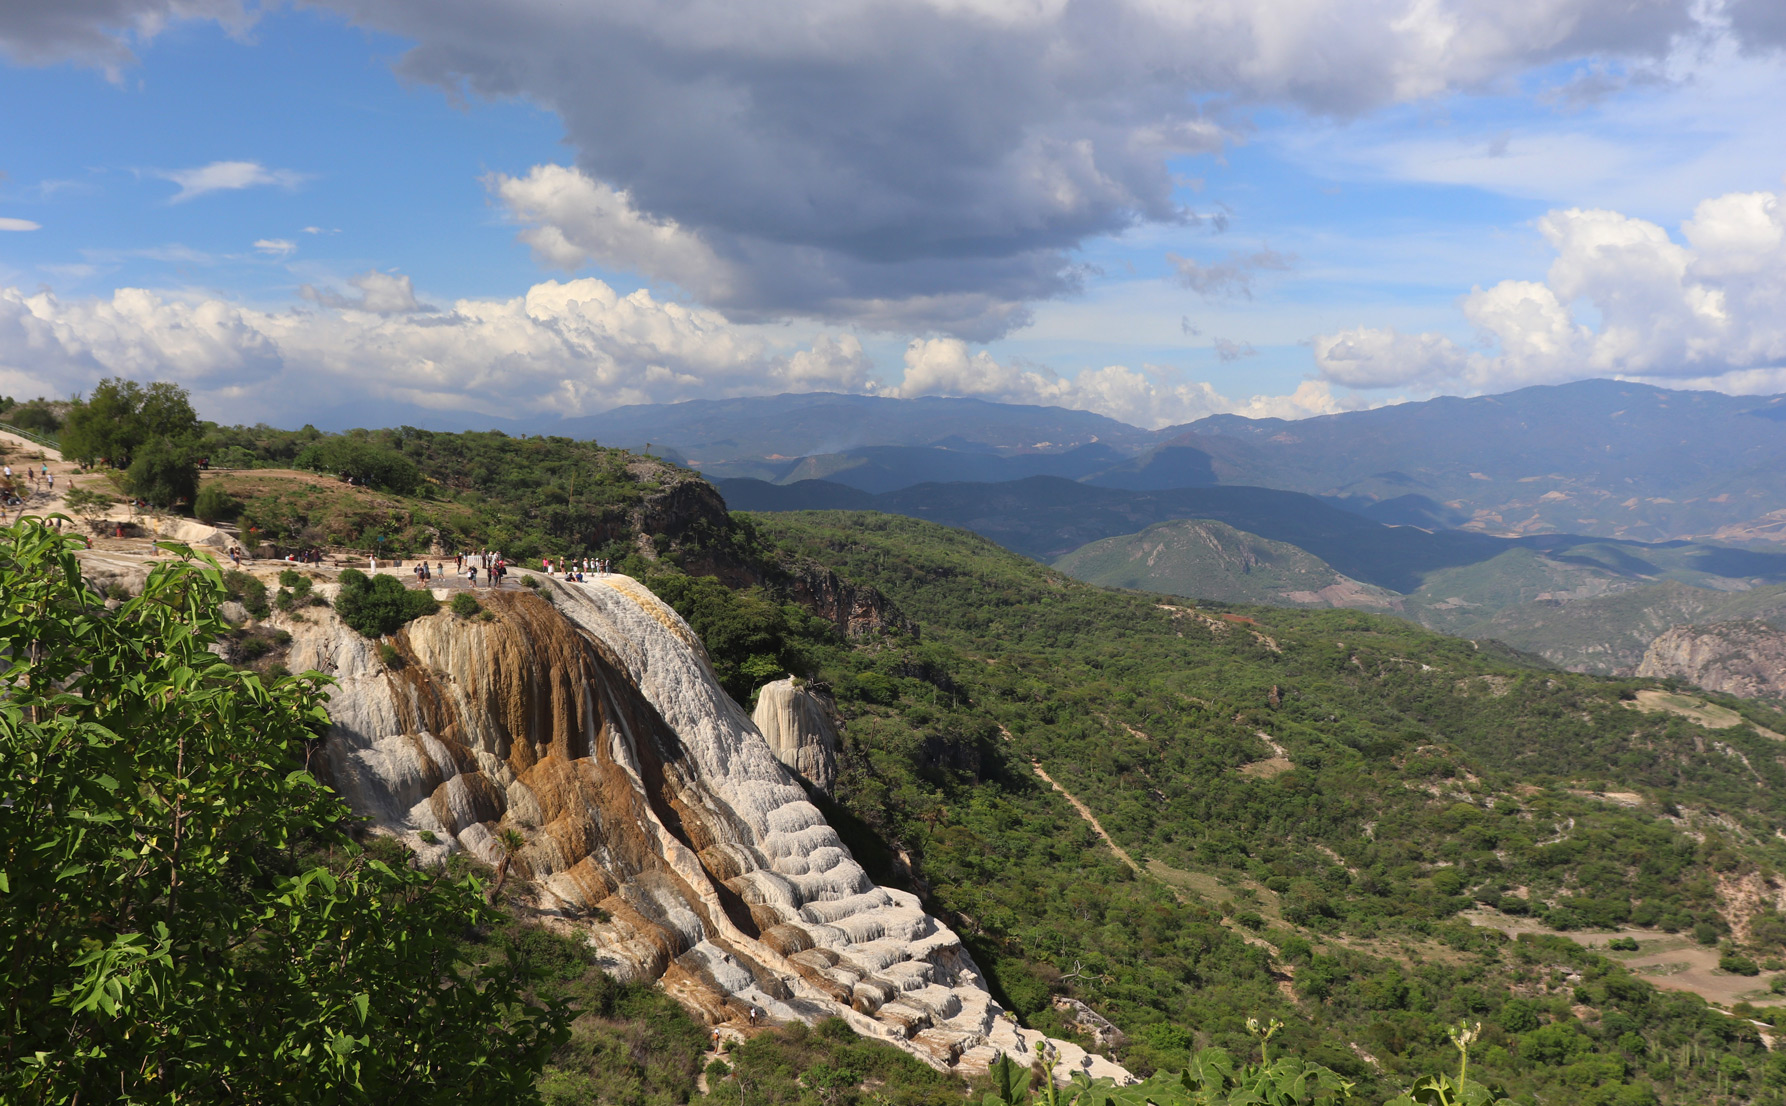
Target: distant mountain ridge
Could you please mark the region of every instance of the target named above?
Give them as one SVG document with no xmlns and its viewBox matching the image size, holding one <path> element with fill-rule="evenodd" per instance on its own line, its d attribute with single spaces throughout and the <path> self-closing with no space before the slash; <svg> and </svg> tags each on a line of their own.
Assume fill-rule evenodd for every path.
<svg viewBox="0 0 1786 1106">
<path fill-rule="evenodd" d="M 754 511 L 825 509 L 873 510 L 925 519 L 971 530 L 1025 556 L 1050 562 L 1091 542 L 1136 533 L 1154 524 L 1179 519 L 1210 519 L 1268 540 L 1296 545 L 1350 578 L 1405 594 L 1417 591 L 1435 573 L 1483 564 L 1512 551 L 1536 552 L 1584 570 L 1644 578 L 1671 577 L 1735 588 L 1786 581 L 1786 552 L 1760 552 L 1682 542 L 1653 544 L 1554 534 L 1511 538 L 1458 530 L 1431 531 L 1380 524 L 1305 494 L 1258 487 L 1217 486 L 1144 491 L 1098 487 L 1058 477 L 1043 476 L 998 483 L 930 483 L 875 495 L 823 480 L 777 485 L 755 480 L 722 480 L 714 482 L 732 510 Z"/>
<path fill-rule="evenodd" d="M 1509 536 L 1572 534 L 1645 541 L 1697 538 L 1752 545 L 1786 543 L 1786 396 L 1741 397 L 1592 379 L 1473 398 L 1450 397 L 1293 421 L 1218 415 L 1152 432 L 1087 412 L 937 396 L 917 399 L 831 394 L 789 395 L 629 408 L 555 424 L 550 432 L 642 447 L 686 461 L 714 479 L 752 478 L 782 484 L 821 478 L 878 494 L 923 484 L 988 483 L 1045 475 L 1130 491 L 1156 492 L 1189 487 L 1248 486 L 1307 493 L 1378 522 Z"/>
</svg>

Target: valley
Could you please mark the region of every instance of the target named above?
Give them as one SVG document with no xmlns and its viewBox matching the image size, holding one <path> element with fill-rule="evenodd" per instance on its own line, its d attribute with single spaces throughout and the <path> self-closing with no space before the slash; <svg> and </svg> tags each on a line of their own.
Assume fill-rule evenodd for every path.
<svg viewBox="0 0 1786 1106">
<path fill-rule="evenodd" d="M 739 512 L 688 470 L 598 446 L 492 435 L 379 432 L 374 447 L 415 466 L 407 488 L 351 485 L 296 468 L 289 439 L 222 427 L 213 454 L 254 460 L 201 476 L 238 506 L 221 528 L 147 511 L 137 521 L 212 549 L 243 545 L 249 564 L 223 578 L 233 619 L 217 651 L 234 668 L 275 683 L 304 668 L 330 673 L 328 776 L 366 822 L 367 842 L 415 865 L 471 864 L 508 918 L 470 956 L 567 939 L 564 993 L 581 1004 L 576 1042 L 557 1046 L 540 1084 L 583 1095 L 608 1078 L 596 1042 L 647 1030 L 679 1059 L 652 1080 L 694 1091 L 710 1024 L 733 1036 L 739 1064 L 850 1053 L 916 1094 L 934 1066 L 979 1079 L 993 1059 L 1052 1038 L 1075 1065 L 1115 1077 L 1185 1069 L 1206 1046 L 1250 1054 L 1247 1018 L 1281 1018 L 1283 1047 L 1342 1074 L 1371 1102 L 1446 1064 L 1444 1026 L 1475 1017 L 1489 1026 L 1472 1071 L 1535 1101 L 1606 1101 L 1634 1086 L 1658 1102 L 1696 1102 L 1730 1070 L 1765 1078 L 1772 980 L 1786 954 L 1785 717 L 1760 702 L 1637 676 L 1609 679 L 1560 671 L 1489 638 L 1448 637 L 1413 625 L 1393 607 L 1417 602 L 1231 522 L 1158 523 L 1143 555 L 1114 540 L 1107 570 L 1174 564 L 1254 589 L 1176 601 L 1135 576 L 1113 590 L 1078 580 L 944 521 L 862 510 Z M 1378 575 L 1510 545 L 1486 534 L 1408 535 L 1288 492 L 1216 487 L 1126 496 L 1218 505 L 1231 516 L 1339 548 L 1356 532 L 1390 552 Z M 434 600 L 474 599 L 372 634 L 342 624 L 342 590 L 383 545 L 380 573 L 412 586 L 414 560 L 446 563 Z M 1701 572 L 1702 547 L 1519 539 L 1510 548 L 1589 576 L 1645 565 Z M 172 559 L 144 537 L 99 536 L 79 556 L 95 583 L 123 604 Z M 457 586 L 452 549 L 502 547 L 518 578 L 501 592 Z M 617 573 L 580 583 L 540 572 L 540 556 L 610 559 Z M 314 545 L 332 562 L 294 570 L 276 558 Z M 1361 595 L 1383 600 L 1377 611 L 1327 604 Z M 1634 934 L 1638 957 L 1599 947 Z M 961 511 L 981 501 L 952 485 Z"/>
</svg>

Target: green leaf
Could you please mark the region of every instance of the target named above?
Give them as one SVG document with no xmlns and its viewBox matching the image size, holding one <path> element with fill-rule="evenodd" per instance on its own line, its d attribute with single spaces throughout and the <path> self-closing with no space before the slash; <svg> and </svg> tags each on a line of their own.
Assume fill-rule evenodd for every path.
<svg viewBox="0 0 1786 1106">
<path fill-rule="evenodd" d="M 370 1000 L 370 995 L 366 993 L 360 993 L 354 997 L 353 1001 L 359 1017 L 360 1025 L 364 1025 L 368 1015 Z"/>
</svg>

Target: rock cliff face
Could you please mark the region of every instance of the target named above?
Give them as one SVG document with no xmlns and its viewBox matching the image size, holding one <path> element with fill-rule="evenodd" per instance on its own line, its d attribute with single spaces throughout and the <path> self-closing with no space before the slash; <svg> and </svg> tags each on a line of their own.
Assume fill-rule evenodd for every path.
<svg viewBox="0 0 1786 1106">
<path fill-rule="evenodd" d="M 1675 626 L 1653 640 L 1637 669 L 1637 676 L 1681 678 L 1703 689 L 1745 697 L 1786 697 L 1786 634 L 1762 622 L 1747 621 L 1695 626 Z"/>
<path fill-rule="evenodd" d="M 881 593 L 873 587 L 847 584 L 831 571 L 816 564 L 803 563 L 789 566 L 790 590 L 797 601 L 818 616 L 831 620 L 845 637 L 854 637 L 885 630 L 892 630 L 917 636 L 917 628 Z"/>
<path fill-rule="evenodd" d="M 625 978 L 655 980 L 711 1023 L 746 1017 L 752 1007 L 777 1020 L 842 1016 L 862 1033 L 890 1040 L 942 1066 L 979 1071 L 1003 1050 L 1024 1062 L 1041 1037 L 1004 1019 L 956 935 L 922 910 L 915 896 L 873 885 L 743 711 L 720 689 L 693 634 L 676 614 L 630 578 L 584 584 L 544 581 L 540 591 L 479 592 L 493 620 L 462 619 L 445 612 L 415 621 L 391 639 L 403 658 L 395 669 L 381 666 L 375 647 L 321 608 L 275 623 L 293 635 L 287 664 L 334 675 L 327 772 L 351 805 L 427 859 L 462 849 L 493 864 L 502 857 L 504 830 L 521 835 L 510 872 L 527 883 L 532 908 L 556 926 L 584 935 L 608 971 Z M 1063 1044 L 1066 1064 L 1122 1078 L 1122 1069 Z"/>
<path fill-rule="evenodd" d="M 778 760 L 828 794 L 835 783 L 837 754 L 839 742 L 830 705 L 825 699 L 790 678 L 766 684 L 759 692 L 753 721 Z"/>
</svg>

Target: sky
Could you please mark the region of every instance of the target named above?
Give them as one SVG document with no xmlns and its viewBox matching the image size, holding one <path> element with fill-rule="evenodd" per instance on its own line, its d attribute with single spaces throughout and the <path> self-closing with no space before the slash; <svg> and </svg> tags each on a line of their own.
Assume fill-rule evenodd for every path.
<svg viewBox="0 0 1786 1106">
<path fill-rule="evenodd" d="M 1786 5 L 1776 0 L 909 0 L 334 0 L 257 4 L 242 0 L 0 0 L 0 394 L 67 397 L 110 375 L 181 383 L 207 418 L 286 425 L 471 424 L 591 414 L 626 404 L 796 391 L 968 396 L 1090 409 L 1150 428 L 1222 412 L 1289 417 L 1603 376 L 1747 394 L 1786 392 Z"/>
</svg>

